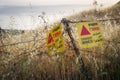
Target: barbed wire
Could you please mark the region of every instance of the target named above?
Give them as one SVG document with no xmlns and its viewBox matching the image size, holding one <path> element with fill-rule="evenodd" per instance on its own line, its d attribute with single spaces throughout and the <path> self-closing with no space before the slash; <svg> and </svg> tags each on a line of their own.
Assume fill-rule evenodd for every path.
<svg viewBox="0 0 120 80">
<path fill-rule="evenodd" d="M 1 45 L 0 46 L 1 47 L 11 46 L 20 44 L 29 43 L 35 41 L 45 40 L 47 38 L 41 38 L 43 39 L 39 39 L 35 40 L 35 39 L 27 41 L 20 42 L 14 43 L 9 44 Z M 116 18 L 112 19 L 99 19 L 95 21 L 103 21 L 116 20 L 120 20 L 120 18 Z M 89 20 L 85 20 L 75 21 L 66 20 L 70 23 L 74 23 L 83 22 L 87 22 Z M 119 41 L 118 43 L 120 43 Z"/>
<path fill-rule="evenodd" d="M 0 47 L 12 46 L 15 45 L 27 43 L 35 41 L 38 41 L 46 39 L 47 38 L 41 38 L 43 39 L 39 39 L 35 40 L 35 39 L 27 41 L 14 43 L 2 45 Z"/>
<path fill-rule="evenodd" d="M 26 51 L 16 56 L 9 61 L 10 63 L 13 59 L 14 60 L 19 58 L 20 59 L 16 62 L 13 64 L 17 64 L 21 61 L 20 60 L 22 60 L 22 57 L 28 56 L 33 52 L 34 52 L 39 49 L 42 48 L 46 47 L 44 45 L 47 43 L 45 42 L 43 43 L 37 47 L 32 50 L 24 50 Z M 0 47 L 13 46 L 21 44 L 33 42 L 34 41 L 35 42 L 43 40 L 47 39 L 46 38 L 43 38 L 39 39 L 35 39 L 27 41 L 14 43 L 2 45 Z M 48 52 L 44 50 L 43 52 L 41 51 L 37 53 L 36 52 L 34 56 L 39 55 L 40 56 L 46 53 L 47 55 Z M 91 50 L 85 50 L 87 49 L 84 50 L 79 48 L 79 51 L 82 51 L 92 53 L 98 53 Z M 111 19 L 97 20 L 98 21 L 102 21 L 115 20 L 120 20 L 120 18 L 115 18 L 117 19 Z M 82 21 L 68 21 L 71 23 L 83 22 L 87 22 L 88 21 L 84 21 L 80 20 Z M 109 40 L 105 40 L 109 43 L 107 44 L 105 49 L 107 49 L 109 45 L 110 42 L 114 42 L 111 40 L 112 41 Z M 72 49 L 69 48 L 64 51 L 66 52 L 71 50 L 75 51 L 74 50 L 73 46 Z M 65 41 L 68 42 L 67 45 L 72 42 L 70 41 Z M 8 71 L 4 73 L 1 74 L 7 74 L 8 72 Z M 15 69 L 14 66 L 10 69 L 14 69 L 13 68 Z M 116 43 L 120 43 L 120 42 L 116 42 Z"/>
<path fill-rule="evenodd" d="M 90 22 L 90 20 L 85 20 L 75 21 L 67 20 L 68 23 L 73 23 L 86 22 Z M 98 19 L 93 21 L 107 21 L 116 20 L 120 20 L 120 18 L 115 18 L 111 19 Z M 64 18 L 63 17 L 63 19 L 64 19 Z"/>
<path fill-rule="evenodd" d="M 113 19 L 99 19 L 96 21 L 104 21 L 115 20 L 120 20 L 120 18 L 115 18 Z"/>
</svg>

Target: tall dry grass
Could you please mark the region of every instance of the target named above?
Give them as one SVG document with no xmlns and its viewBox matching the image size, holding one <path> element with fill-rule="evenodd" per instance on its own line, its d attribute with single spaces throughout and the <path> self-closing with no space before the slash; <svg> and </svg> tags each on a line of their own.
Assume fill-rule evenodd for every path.
<svg viewBox="0 0 120 80">
<path fill-rule="evenodd" d="M 46 28 L 40 28 L 38 29 L 29 31 L 25 31 L 24 33 L 16 35 L 12 35 L 7 33 L 2 34 L 7 37 L 1 40 L 2 42 L 0 46 L 3 46 L 5 47 L 0 47 L 0 79 L 3 80 L 85 80 L 85 77 L 81 72 L 79 64 L 76 64 L 75 60 L 77 57 L 70 42 L 70 40 L 65 31 L 64 36 L 66 51 L 56 56 L 51 56 L 47 55 L 46 42 L 46 34 L 47 30 L 44 29 Z M 75 27 L 73 27 L 74 25 L 70 26 L 72 30 L 72 34 L 80 51 L 82 57 L 84 61 L 86 68 L 88 71 L 88 76 L 90 80 L 119 80 L 120 70 L 120 38 L 119 40 L 120 32 L 120 20 L 115 20 L 111 21 L 106 21 L 101 22 L 103 31 L 104 32 L 104 36 L 106 40 L 106 44 L 94 48 L 86 49 L 81 49 L 79 44 L 78 37 Z M 68 18 L 68 19 L 73 20 L 78 20 L 82 19 L 91 20 L 93 21 L 98 19 L 107 18 L 117 18 L 119 15 L 119 10 L 118 6 L 112 6 L 114 7 L 98 11 L 91 10 L 89 11 L 85 11 L 79 14 L 77 14 Z M 20 43 L 18 42 L 27 42 L 25 43 L 21 43 L 16 45 L 4 46 L 8 44 L 16 43 Z"/>
</svg>

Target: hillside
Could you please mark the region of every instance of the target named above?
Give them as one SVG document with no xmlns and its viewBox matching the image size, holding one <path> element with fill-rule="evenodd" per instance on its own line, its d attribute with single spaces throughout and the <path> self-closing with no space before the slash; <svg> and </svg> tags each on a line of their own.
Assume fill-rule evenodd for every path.
<svg viewBox="0 0 120 80">
<path fill-rule="evenodd" d="M 120 17 L 120 10 L 119 12 L 120 8 L 120 2 L 118 2 L 118 3 L 110 7 L 103 9 L 102 7 L 100 8 L 87 11 L 84 11 L 81 13 L 76 14 L 69 18 L 71 19 L 72 18 L 76 20 L 83 20 L 81 19 L 85 20 L 83 19 L 88 20 L 92 20 L 101 19 L 105 19 L 118 18 Z M 118 21 L 118 23 L 119 23 L 119 22 Z"/>
</svg>

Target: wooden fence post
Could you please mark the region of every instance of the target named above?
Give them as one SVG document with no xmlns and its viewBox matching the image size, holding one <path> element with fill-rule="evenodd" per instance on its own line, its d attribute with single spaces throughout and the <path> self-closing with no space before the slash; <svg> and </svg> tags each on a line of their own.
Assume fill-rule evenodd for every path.
<svg viewBox="0 0 120 80">
<path fill-rule="evenodd" d="M 3 35 L 1 27 L 0 28 L 0 41 L 1 45 L 0 46 L 3 45 L 4 45 L 3 40 Z"/>
<path fill-rule="evenodd" d="M 75 52 L 78 58 L 78 61 L 81 66 L 80 65 L 81 69 L 81 71 L 80 69 L 81 73 L 83 73 L 86 78 L 86 80 L 90 79 L 88 77 L 88 72 L 86 68 L 85 69 L 85 65 L 81 56 L 80 55 L 79 49 L 77 47 L 74 39 L 72 35 L 71 30 L 69 25 L 70 21 L 65 19 L 64 17 L 61 22 L 64 24 L 65 28 L 65 30 L 70 38 L 72 44 Z M 79 58 L 79 56 L 80 56 L 80 57 Z"/>
</svg>

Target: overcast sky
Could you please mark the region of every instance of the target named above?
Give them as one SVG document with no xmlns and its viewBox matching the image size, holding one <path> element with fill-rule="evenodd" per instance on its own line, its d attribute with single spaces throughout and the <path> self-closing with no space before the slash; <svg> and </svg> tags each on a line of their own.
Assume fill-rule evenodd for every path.
<svg viewBox="0 0 120 80">
<path fill-rule="evenodd" d="M 31 3 L 33 5 L 56 5 L 69 4 L 85 4 L 83 5 L 87 4 L 85 5 L 90 4 L 92 4 L 93 0 L 0 0 L 0 6 L 13 5 L 13 6 L 16 5 L 26 6 L 30 4 Z M 99 4 L 113 4 L 119 1 L 120 1 L 120 0 L 97 0 Z"/>
</svg>

